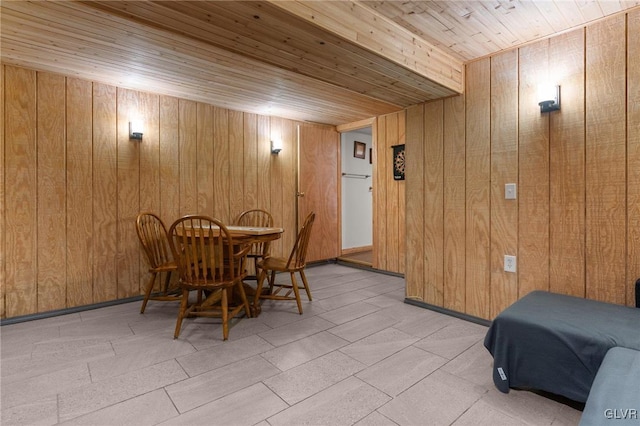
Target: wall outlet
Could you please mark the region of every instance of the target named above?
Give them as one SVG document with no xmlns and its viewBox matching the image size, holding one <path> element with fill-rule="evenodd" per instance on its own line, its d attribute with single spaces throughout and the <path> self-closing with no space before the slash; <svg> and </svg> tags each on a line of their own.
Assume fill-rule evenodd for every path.
<svg viewBox="0 0 640 426">
<path fill-rule="evenodd" d="M 507 272 L 511 272 L 515 273 L 516 271 L 516 256 L 506 255 L 504 257 L 504 271 Z"/>
</svg>

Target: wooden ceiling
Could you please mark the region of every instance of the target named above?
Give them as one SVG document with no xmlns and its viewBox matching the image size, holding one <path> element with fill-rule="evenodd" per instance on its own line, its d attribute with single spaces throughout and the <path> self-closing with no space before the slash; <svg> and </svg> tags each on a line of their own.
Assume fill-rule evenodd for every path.
<svg viewBox="0 0 640 426">
<path fill-rule="evenodd" d="M 467 62 L 578 27 L 639 5 L 640 1 L 596 0 L 505 0 L 483 1 L 444 0 L 446 1 L 362 1 L 367 6 L 449 54 L 454 58 Z"/>
<path fill-rule="evenodd" d="M 47 2 L 1 1 L 1 62 L 107 83 L 128 88 L 164 94 L 208 103 L 231 109 L 300 120 L 338 125 L 392 112 L 413 104 L 462 93 L 464 83 L 463 67 L 465 62 L 570 29 L 638 5 L 640 1 L 585 0 L 435 1 L 51 1 Z"/>
</svg>

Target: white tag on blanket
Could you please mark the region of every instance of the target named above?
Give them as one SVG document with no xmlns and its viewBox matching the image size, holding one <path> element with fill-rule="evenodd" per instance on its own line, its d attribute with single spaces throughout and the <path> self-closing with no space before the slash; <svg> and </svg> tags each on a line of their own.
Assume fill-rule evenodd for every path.
<svg viewBox="0 0 640 426">
<path fill-rule="evenodd" d="M 506 381 L 507 379 L 506 375 L 501 367 L 500 366 L 497 370 L 500 376 L 503 381 Z"/>
</svg>

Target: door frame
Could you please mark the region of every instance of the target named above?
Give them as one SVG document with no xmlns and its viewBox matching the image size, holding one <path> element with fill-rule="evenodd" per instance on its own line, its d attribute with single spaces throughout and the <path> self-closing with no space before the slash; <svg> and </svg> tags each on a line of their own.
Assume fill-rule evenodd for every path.
<svg viewBox="0 0 640 426">
<path fill-rule="evenodd" d="M 376 163 L 377 157 L 375 148 L 377 141 L 377 118 L 374 117 L 350 123 L 343 124 L 335 127 L 339 134 L 355 131 L 360 129 L 370 127 L 371 131 L 372 157 L 372 187 L 376 176 Z M 343 224 L 341 219 L 342 217 L 342 179 L 340 179 L 338 186 L 339 219 L 339 223 L 340 255 L 344 254 L 342 246 L 342 228 Z M 373 190 L 372 211 L 372 230 L 374 230 L 377 222 L 376 195 L 376 191 L 374 186 Z M 373 267 L 376 267 L 375 263 L 377 248 L 376 239 L 376 232 L 372 232 Z M 342 170 L 341 155 L 339 151 L 339 165 L 340 171 Z"/>
</svg>

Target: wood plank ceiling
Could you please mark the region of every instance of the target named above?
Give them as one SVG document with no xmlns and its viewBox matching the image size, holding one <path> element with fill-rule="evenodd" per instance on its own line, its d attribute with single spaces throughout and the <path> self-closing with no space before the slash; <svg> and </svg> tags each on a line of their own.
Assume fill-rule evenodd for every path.
<svg viewBox="0 0 640 426">
<path fill-rule="evenodd" d="M 414 104 L 461 93 L 464 86 L 463 66 L 465 62 L 570 29 L 638 5 L 640 1 L 587 0 L 435 1 L 51 1 L 47 2 L 5 1 L 1 3 L 1 62 L 98 81 L 123 87 L 186 98 L 236 110 L 337 125 L 352 122 L 395 111 Z"/>
</svg>

